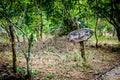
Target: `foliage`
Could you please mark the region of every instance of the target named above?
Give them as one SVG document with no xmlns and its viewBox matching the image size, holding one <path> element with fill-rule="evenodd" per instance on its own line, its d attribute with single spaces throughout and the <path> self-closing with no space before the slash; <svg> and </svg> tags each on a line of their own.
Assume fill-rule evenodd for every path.
<svg viewBox="0 0 120 80">
<path fill-rule="evenodd" d="M 0 32 L 1 30 L 0 35 L 4 34 L 7 35 L 7 36 L 10 41 L 10 35 L 9 26 L 12 25 L 13 27 L 13 32 L 17 41 L 17 42 L 20 46 L 20 42 L 21 43 L 19 39 L 22 35 L 23 40 L 28 42 L 27 48 L 28 50 L 26 51 L 22 50 L 26 59 L 29 63 L 30 57 L 31 49 L 34 43 L 32 42 L 36 40 L 41 37 L 41 33 L 45 33 L 47 35 L 51 35 L 49 34 L 55 35 L 57 31 L 57 29 L 61 29 L 60 33 L 62 34 L 60 35 L 65 35 L 74 30 L 78 28 L 74 26 L 74 19 L 76 16 L 81 23 L 82 27 L 85 27 L 94 29 L 96 26 L 95 27 L 96 22 L 96 18 L 101 19 L 100 23 L 99 21 L 98 24 L 98 25 L 96 29 L 97 30 L 97 34 L 112 32 L 112 27 L 114 26 L 115 30 L 116 28 L 118 38 L 120 39 L 120 25 L 119 27 L 120 21 L 120 15 L 119 17 L 120 11 L 120 4 L 119 6 L 120 1 L 116 0 L 82 0 L 84 1 L 78 0 L 33 0 L 1 0 L 0 3 L 0 28 L 1 26 Z M 56 52 L 56 48 L 54 47 L 50 47 L 49 50 L 51 52 Z M 51 72 L 45 79 L 51 78 L 55 77 L 54 76 Z M 117 51 L 117 49 L 113 47 L 110 47 L 111 51 Z M 101 34 L 99 37 L 99 40 L 104 40 L 103 38 L 101 39 Z M 78 52 L 76 52 L 77 59 L 79 57 Z M 29 70 L 31 73 L 32 74 L 34 75 L 34 71 Z M 19 73 L 20 71 L 20 69 L 16 69 L 18 70 Z M 30 66 L 28 62 L 28 67 L 30 67 Z M 24 73 L 24 69 L 22 73 L 23 75 Z M 4 31 L 5 31 L 5 33 L 1 33 Z M 22 45 L 21 48 L 22 49 Z"/>
<path fill-rule="evenodd" d="M 42 78 L 42 80 L 49 80 L 53 78 L 54 76 L 54 74 L 52 73 L 48 73 L 48 75 L 47 76 Z"/>
<path fill-rule="evenodd" d="M 17 70 L 16 74 L 24 80 L 25 80 L 26 70 L 26 69 L 22 67 L 18 67 Z"/>
<path fill-rule="evenodd" d="M 77 0 L 79 1 L 64 0 L 66 1 L 57 0 L 51 1 L 53 0 L 46 1 L 48 0 L 41 1 L 35 0 L 37 1 L 32 1 L 26 0 L 22 1 L 16 0 L 18 1 L 9 1 L 8 4 L 5 0 L 4 3 L 6 8 L 5 9 L 3 5 L 3 7 L 1 7 L 0 12 L 1 17 L 4 18 L 6 17 L 6 15 L 10 17 L 13 23 L 20 27 L 27 35 L 30 35 L 30 32 L 33 32 L 36 37 L 38 37 L 40 33 L 39 33 L 41 25 L 41 16 L 43 19 L 43 32 L 50 34 L 52 30 L 53 32 L 55 28 L 56 29 L 60 27 L 62 28 L 61 34 L 63 35 L 67 34 L 71 31 L 76 29 L 77 28 L 73 26 L 74 17 L 77 16 L 79 21 L 84 25 L 84 27 L 94 28 L 95 23 L 95 19 L 93 10 L 90 8 L 95 5 L 93 5 L 90 7 L 89 8 L 89 4 L 93 4 L 95 3 L 90 3 L 90 0 L 87 4 L 87 0 L 81 1 Z M 19 34 L 22 35 L 21 31 L 18 31 Z M 2 6 L 3 2 L 1 0 L 1 6 Z M 11 4 L 12 2 L 12 6 Z M 42 12 L 42 16 L 41 14 Z"/>
<path fill-rule="evenodd" d="M 49 73 L 47 77 L 47 78 L 51 79 L 55 76 L 54 75 L 53 73 Z"/>
<path fill-rule="evenodd" d="M 120 11 L 120 7 L 119 9 L 120 5 L 120 1 L 116 0 L 94 0 L 96 1 L 92 0 L 89 0 L 87 1 L 92 11 L 95 13 L 96 17 L 105 18 L 108 22 L 112 24 L 116 30 L 118 39 L 120 42 L 120 24 L 119 26 L 120 22 L 120 15 L 119 17 Z"/>
</svg>

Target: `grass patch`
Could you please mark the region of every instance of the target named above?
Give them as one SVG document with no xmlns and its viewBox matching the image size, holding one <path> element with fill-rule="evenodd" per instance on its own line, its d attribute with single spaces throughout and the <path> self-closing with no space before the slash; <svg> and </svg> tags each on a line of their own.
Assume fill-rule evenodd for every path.
<svg viewBox="0 0 120 80">
<path fill-rule="evenodd" d="M 50 72 L 50 74 L 49 72 L 47 76 L 42 78 L 42 80 L 51 80 L 54 76 L 54 74 Z"/>
</svg>

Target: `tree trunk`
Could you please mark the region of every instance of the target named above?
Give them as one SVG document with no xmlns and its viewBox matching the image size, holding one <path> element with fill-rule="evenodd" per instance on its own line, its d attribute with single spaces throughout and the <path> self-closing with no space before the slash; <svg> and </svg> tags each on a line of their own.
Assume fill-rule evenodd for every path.
<svg viewBox="0 0 120 80">
<path fill-rule="evenodd" d="M 98 18 L 96 18 L 96 22 L 95 29 L 95 33 L 96 45 L 96 49 L 98 47 L 98 43 L 97 32 L 98 20 Z"/>
<path fill-rule="evenodd" d="M 118 39 L 120 42 L 120 28 L 118 26 L 116 29 Z"/>
<path fill-rule="evenodd" d="M 28 50 L 27 63 L 27 79 L 30 80 L 31 80 L 30 65 L 30 62 L 31 50 L 33 39 L 33 34 L 31 34 L 28 45 Z"/>
<path fill-rule="evenodd" d="M 112 30 L 112 35 L 114 38 L 115 34 L 115 29 L 113 25 Z"/>
<path fill-rule="evenodd" d="M 80 44 L 80 48 L 81 56 L 83 60 L 83 62 L 86 62 L 85 52 L 84 47 L 84 41 L 81 41 Z M 77 29 L 80 29 L 82 27 L 80 26 L 79 28 L 78 20 L 76 16 L 74 19 L 74 20 L 76 24 Z"/>
<path fill-rule="evenodd" d="M 115 22 L 115 19 L 113 24 L 112 24 L 114 27 L 116 31 L 117 37 L 120 43 L 120 22 L 118 21 Z"/>
<path fill-rule="evenodd" d="M 120 22 L 118 21 L 114 21 L 116 20 L 112 19 L 113 22 L 112 22 L 108 20 L 109 24 L 110 22 L 114 27 L 116 31 L 117 37 L 120 43 Z"/>
<path fill-rule="evenodd" d="M 31 58 L 27 57 L 27 79 L 30 80 L 31 80 L 31 76 L 30 69 L 30 59 Z M 29 52 L 28 54 L 30 54 Z"/>
<path fill-rule="evenodd" d="M 16 60 L 17 62 L 16 57 L 16 48 L 15 37 L 13 27 L 12 23 L 11 25 L 10 23 L 9 27 L 11 39 L 11 44 L 13 56 L 13 72 L 16 73 Z"/>
<path fill-rule="evenodd" d="M 40 31 L 41 29 L 40 34 L 41 39 L 42 39 L 42 35 L 43 29 L 43 22 L 42 15 L 42 11 L 41 14 L 41 27 Z"/>
</svg>

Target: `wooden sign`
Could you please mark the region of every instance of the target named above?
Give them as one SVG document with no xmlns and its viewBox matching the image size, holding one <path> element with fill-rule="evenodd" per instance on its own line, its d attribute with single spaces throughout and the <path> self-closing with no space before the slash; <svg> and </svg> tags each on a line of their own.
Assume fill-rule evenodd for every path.
<svg viewBox="0 0 120 80">
<path fill-rule="evenodd" d="M 88 28 L 82 28 L 78 30 L 75 30 L 71 32 L 67 35 L 67 38 L 70 40 L 68 41 L 79 42 L 84 41 L 89 39 L 93 34 L 93 30 L 92 30 Z"/>
</svg>

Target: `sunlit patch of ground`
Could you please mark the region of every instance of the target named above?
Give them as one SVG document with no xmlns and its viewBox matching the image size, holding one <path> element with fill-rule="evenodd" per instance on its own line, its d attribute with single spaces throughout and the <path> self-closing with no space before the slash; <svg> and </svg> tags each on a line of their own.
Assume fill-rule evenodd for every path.
<svg viewBox="0 0 120 80">
<path fill-rule="evenodd" d="M 36 72 L 33 78 L 35 80 L 89 80 L 93 79 L 103 72 L 110 68 L 112 65 L 117 64 L 118 64 L 120 58 L 120 54 L 118 49 L 119 45 L 117 45 L 117 40 L 113 40 L 113 42 L 103 42 L 98 44 L 101 45 L 97 48 L 95 48 L 95 40 L 94 42 L 91 38 L 90 40 L 85 42 L 85 49 L 87 61 L 88 66 L 82 66 L 82 59 L 80 56 L 79 48 L 79 44 L 75 44 L 75 45 L 67 41 L 68 40 L 64 37 L 61 37 L 60 39 L 59 37 L 55 44 L 55 42 L 54 39 L 50 38 L 42 40 L 42 41 L 40 40 L 36 41 L 36 42 L 32 48 L 31 62 L 31 66 L 32 70 L 36 70 Z M 26 61 L 22 53 L 18 50 L 19 51 L 17 54 L 18 57 L 17 58 L 18 65 L 22 67 L 26 67 Z M 12 58 L 10 56 L 13 56 L 9 53 L 11 52 L 8 52 L 3 54 L 9 56 L 1 59 L 7 59 L 11 61 Z M 0 54 L 0 56 L 4 56 L 2 55 Z M 0 61 L 1 63 L 2 61 L 2 60 Z"/>
</svg>

